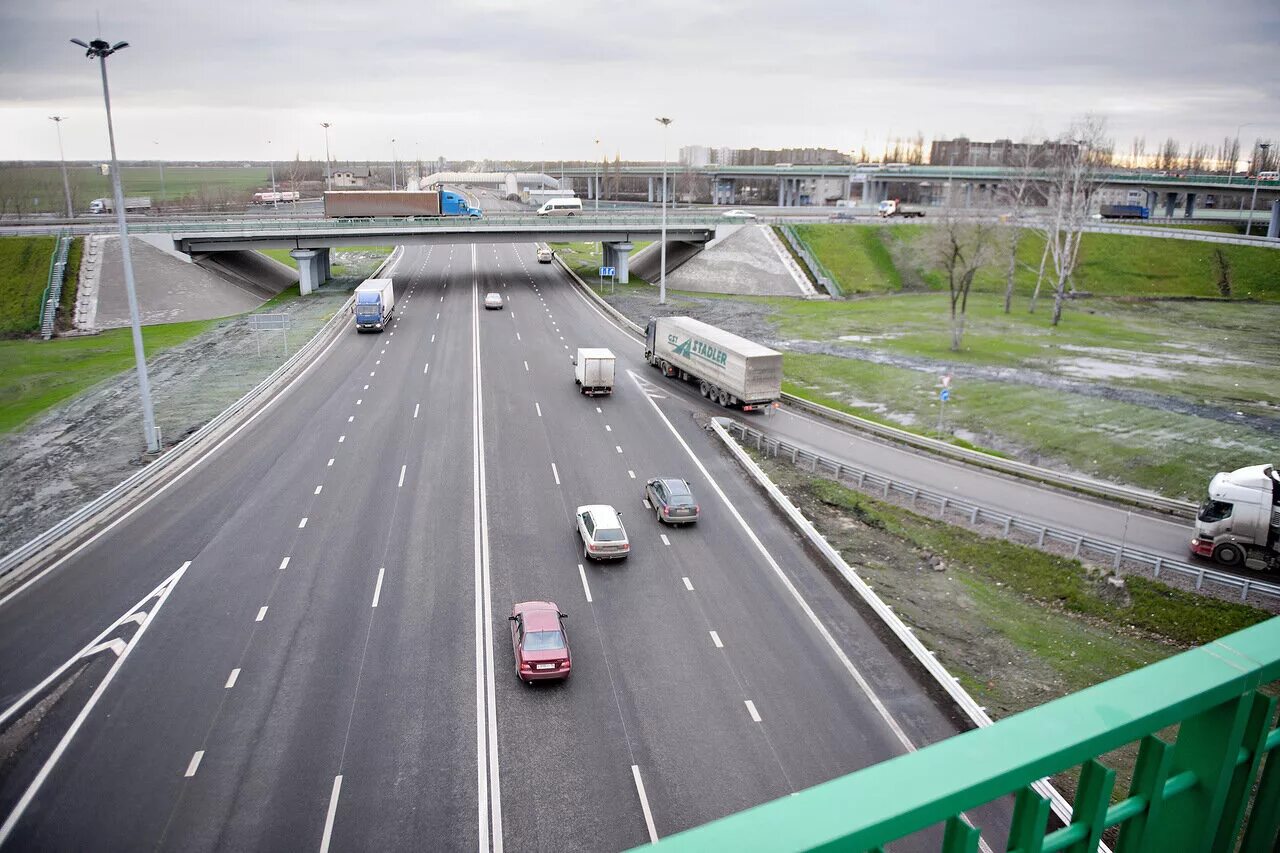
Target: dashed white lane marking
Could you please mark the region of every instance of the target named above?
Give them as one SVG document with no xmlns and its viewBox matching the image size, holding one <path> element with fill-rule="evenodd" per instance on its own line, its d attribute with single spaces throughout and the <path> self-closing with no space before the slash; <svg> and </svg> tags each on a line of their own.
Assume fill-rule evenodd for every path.
<svg viewBox="0 0 1280 853">
<path fill-rule="evenodd" d="M 380 351 L 380 354 L 385 354 L 385 348 Z"/>
<path fill-rule="evenodd" d="M 432 334 L 430 341 L 431 342 L 433 343 L 435 339 L 436 335 L 434 334 Z"/>
<path fill-rule="evenodd" d="M 517 332 L 516 335 L 518 341 L 520 341 L 522 340 L 519 332 Z"/>
<path fill-rule="evenodd" d="M 440 300 L 442 303 L 444 299 L 444 295 L 441 295 Z M 447 282 L 445 286 L 446 288 L 447 286 Z"/>
<path fill-rule="evenodd" d="M 224 689 L 229 689 L 233 688 L 241 671 L 241 668 L 234 668 L 231 672 L 224 686 Z"/>
<path fill-rule="evenodd" d="M 596 408 L 596 412 L 598 413 L 602 413 L 602 408 L 598 406 Z"/>
<path fill-rule="evenodd" d="M 399 477 L 398 488 L 402 487 L 404 482 L 406 471 L 407 465 L 402 465 L 401 471 Z"/>
<path fill-rule="evenodd" d="M 670 546 L 670 542 L 666 534 L 660 534 L 660 537 L 664 545 Z"/>
<path fill-rule="evenodd" d="M 414 419 L 418 418 L 420 406 L 420 404 L 415 404 L 415 407 L 413 415 Z"/>
<path fill-rule="evenodd" d="M 606 432 L 611 432 L 611 426 L 607 424 L 605 426 Z"/>
<path fill-rule="evenodd" d="M 349 423 L 354 421 L 354 415 L 350 416 L 349 415 L 348 421 Z"/>
<path fill-rule="evenodd" d="M 345 441 L 345 435 L 340 435 L 339 439 L 338 440 L 339 443 L 344 443 Z"/>
<path fill-rule="evenodd" d="M 371 371 L 369 375 L 372 377 L 376 375 L 376 371 Z"/>
<path fill-rule="evenodd" d="M 370 384 L 366 384 L 363 386 L 363 390 L 368 390 L 370 386 L 368 385 Z"/>
<path fill-rule="evenodd" d="M 646 826 L 651 843 L 657 844 L 658 838 L 652 814 L 645 792 L 638 765 L 632 765 L 633 777 L 641 804 Z"/>
<path fill-rule="evenodd" d="M 380 365 L 380 359 L 376 359 L 378 360 L 375 360 L 375 365 Z"/>
<path fill-rule="evenodd" d="M 695 591 L 691 581 L 688 577 L 683 577 L 682 580 L 685 586 L 688 591 Z"/>
<path fill-rule="evenodd" d="M 184 776 L 188 778 L 193 777 L 196 773 L 200 763 L 204 754 L 204 750 L 199 750 L 194 753 L 185 772 Z"/>
<path fill-rule="evenodd" d="M 642 504 L 646 510 L 651 510 L 654 508 L 650 502 L 647 497 L 642 499 Z"/>
<path fill-rule="evenodd" d="M 287 568 L 290 562 L 291 558 L 287 556 L 282 559 L 282 560 L 277 570 L 283 570 Z"/>
<path fill-rule="evenodd" d="M 560 479 L 558 474 L 558 470 L 555 463 L 551 464 L 554 479 L 556 484 L 559 485 L 560 483 Z"/>
<path fill-rule="evenodd" d="M 358 406 L 362 404 L 362 399 L 357 399 L 356 404 Z"/>
<path fill-rule="evenodd" d="M 622 449 L 620 445 L 616 445 L 615 448 L 617 453 L 623 453 Z"/>
<path fill-rule="evenodd" d="M 372 608 L 377 608 L 379 603 L 381 590 L 384 577 L 385 567 L 381 567 L 379 570 L 374 593 L 372 603 Z"/>
<path fill-rule="evenodd" d="M 542 415 L 539 403 L 535 402 L 535 407 L 537 414 L 538 417 L 542 417 Z"/>
<path fill-rule="evenodd" d="M 723 644 L 717 632 L 713 630 L 709 632 L 712 640 L 716 648 L 724 648 Z"/>
<path fill-rule="evenodd" d="M 569 348 L 567 344 L 566 344 L 562 347 L 566 350 L 570 349 Z"/>
<path fill-rule="evenodd" d="M 335 459 L 334 458 L 330 458 L 327 463 L 327 467 L 332 467 L 335 461 Z"/>
<path fill-rule="evenodd" d="M 559 336 L 559 338 L 562 342 L 564 339 L 564 337 L 563 336 Z"/>
<path fill-rule="evenodd" d="M 578 568 L 586 599 L 588 603 L 592 603 L 593 600 L 585 572 L 583 564 L 578 564 Z"/>
<path fill-rule="evenodd" d="M 302 517 L 299 523 L 298 529 L 305 528 L 307 523 L 308 519 L 307 517 Z"/>
<path fill-rule="evenodd" d="M 637 477 L 636 476 L 633 470 L 628 470 L 628 474 L 631 479 L 635 479 Z"/>
<path fill-rule="evenodd" d="M 337 803 L 338 803 L 343 776 L 338 774 L 334 780 L 323 832 L 320 853 L 328 853 L 335 816 Z"/>
<path fill-rule="evenodd" d="M 315 489 L 313 494 L 318 495 L 321 493 L 322 489 L 322 485 L 317 485 Z"/>
<path fill-rule="evenodd" d="M 753 721 L 758 723 L 763 721 L 755 706 L 751 700 L 745 700 L 746 707 Z"/>
<path fill-rule="evenodd" d="M 438 320 L 440 319 L 440 314 L 438 311 L 435 319 Z"/>
<path fill-rule="evenodd" d="M 429 367 L 429 363 L 424 363 L 424 367 L 423 372 L 425 375 L 428 371 Z"/>
<path fill-rule="evenodd" d="M 268 610 L 268 605 L 264 605 L 260 608 L 254 622 L 259 622 L 263 621 Z"/>
</svg>

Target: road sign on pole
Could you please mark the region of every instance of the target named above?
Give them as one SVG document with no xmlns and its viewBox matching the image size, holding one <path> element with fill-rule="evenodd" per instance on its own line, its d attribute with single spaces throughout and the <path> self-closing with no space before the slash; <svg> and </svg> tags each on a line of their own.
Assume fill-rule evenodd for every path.
<svg viewBox="0 0 1280 853">
<path fill-rule="evenodd" d="M 599 278 L 602 291 L 603 279 L 608 278 L 611 283 L 611 293 L 614 292 L 616 284 L 616 268 L 613 266 L 601 266 L 599 269 Z"/>
</svg>

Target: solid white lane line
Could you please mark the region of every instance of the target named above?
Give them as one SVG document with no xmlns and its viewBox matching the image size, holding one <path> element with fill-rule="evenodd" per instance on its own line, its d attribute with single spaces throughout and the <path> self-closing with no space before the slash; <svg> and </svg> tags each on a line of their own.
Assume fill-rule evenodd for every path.
<svg viewBox="0 0 1280 853">
<path fill-rule="evenodd" d="M 195 775 L 204 754 L 204 750 L 199 750 L 194 753 L 183 776 L 189 778 Z"/>
<path fill-rule="evenodd" d="M 751 700 L 745 700 L 746 707 L 753 721 L 758 723 L 763 721 L 755 706 Z"/>
<path fill-rule="evenodd" d="M 282 560 L 277 570 L 283 570 L 287 568 L 290 562 L 291 558 L 287 556 L 282 559 Z"/>
<path fill-rule="evenodd" d="M 646 826 L 651 843 L 657 843 L 658 837 L 649 803 L 648 802 L 638 766 L 632 764 L 632 769 L 634 781 L 641 804 Z"/>
<path fill-rule="evenodd" d="M 682 580 L 687 590 L 694 591 L 694 587 L 691 581 L 688 577 L 683 577 Z"/>
<path fill-rule="evenodd" d="M 425 375 L 428 371 L 429 367 L 429 363 L 424 363 L 424 367 L 423 372 Z"/>
<path fill-rule="evenodd" d="M 589 587 L 583 564 L 578 564 L 578 568 L 586 599 L 588 603 L 592 603 L 593 599 Z"/>
<path fill-rule="evenodd" d="M 224 689 L 228 689 L 233 688 L 241 671 L 241 668 L 234 668 L 231 672 L 224 686 Z"/>
<path fill-rule="evenodd" d="M 529 371 L 529 367 L 527 361 L 527 360 L 523 362 L 524 366 L 524 368 L 527 372 Z"/>
<path fill-rule="evenodd" d="M 334 780 L 325 822 L 320 849 L 320 853 L 328 853 L 338 800 L 343 779 L 343 775 L 337 775 Z"/>
<path fill-rule="evenodd" d="M 535 402 L 535 407 L 537 414 L 538 417 L 542 417 L 542 415 L 539 403 Z"/>
<path fill-rule="evenodd" d="M 385 567 L 381 567 L 379 570 L 374 593 L 372 603 L 372 608 L 377 608 L 380 598 L 380 594 L 384 577 Z"/>
<path fill-rule="evenodd" d="M 254 622 L 259 622 L 263 621 L 268 610 L 268 605 L 264 605 L 260 608 Z"/>
<path fill-rule="evenodd" d="M 664 545 L 670 546 L 670 541 L 665 533 L 659 535 Z"/>
<path fill-rule="evenodd" d="M 420 404 L 415 404 L 415 408 L 413 414 L 414 419 L 418 418 L 420 406 Z"/>
<path fill-rule="evenodd" d="M 403 487 L 406 471 L 407 465 L 402 465 L 402 466 L 399 478 L 398 487 L 399 488 Z"/>
<path fill-rule="evenodd" d="M 299 523 L 298 528 L 300 529 L 305 527 L 308 521 L 308 517 L 302 517 Z"/>
<path fill-rule="evenodd" d="M 560 486 L 560 480 L 556 464 L 552 463 L 551 465 L 554 479 L 556 484 Z"/>
<path fill-rule="evenodd" d="M 716 648 L 723 648 L 723 644 L 717 632 L 713 630 L 709 632 L 712 640 Z"/>
<path fill-rule="evenodd" d="M 317 485 L 315 489 L 313 494 L 318 495 L 321 493 L 322 489 L 322 485 Z"/>
</svg>

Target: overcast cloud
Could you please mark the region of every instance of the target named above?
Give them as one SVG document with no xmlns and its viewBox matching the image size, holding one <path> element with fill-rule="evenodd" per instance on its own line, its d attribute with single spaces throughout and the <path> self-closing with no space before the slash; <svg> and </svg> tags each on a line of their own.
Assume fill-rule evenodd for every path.
<svg viewBox="0 0 1280 853">
<path fill-rule="evenodd" d="M 1280 4 L 1276 0 L 1015 2 L 751 0 L 588 2 L 400 2 L 120 0 L 0 0 L 0 31 L 8 36 L 0 61 L 0 159 L 53 159 L 57 142 L 49 115 L 62 114 L 67 158 L 87 161 L 105 156 L 105 132 L 98 70 L 68 39 L 98 36 L 95 11 L 102 8 L 101 36 L 132 44 L 108 62 L 120 156 L 127 159 L 324 158 L 323 121 L 329 121 L 334 159 L 390 159 L 392 137 L 399 157 L 560 159 L 596 157 L 595 138 L 605 153 L 631 159 L 660 158 L 663 138 L 653 116 L 671 115 L 670 150 L 689 143 L 738 147 L 816 146 L 879 151 L 888 136 L 993 138 L 1055 135 L 1084 112 L 1103 113 L 1120 150 L 1141 134 L 1152 150 L 1166 137 L 1217 144 L 1246 122 L 1241 141 L 1280 136 L 1276 59 L 1280 51 Z"/>
</svg>

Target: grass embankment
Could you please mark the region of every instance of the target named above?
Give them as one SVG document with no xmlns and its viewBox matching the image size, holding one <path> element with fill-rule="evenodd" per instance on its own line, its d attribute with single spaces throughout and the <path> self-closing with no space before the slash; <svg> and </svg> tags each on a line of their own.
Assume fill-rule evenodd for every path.
<svg viewBox="0 0 1280 853">
<path fill-rule="evenodd" d="M 100 381 L 132 367 L 134 362 L 130 329 L 111 329 L 94 336 L 56 338 L 50 341 L 26 340 L 0 341 L 0 432 L 9 432 L 33 417 Z M 208 320 L 149 326 L 144 330 L 144 345 L 148 356 L 183 342 L 205 331 L 220 321 Z"/>
<path fill-rule="evenodd" d="M 1272 615 L 1246 605 L 1209 599 L 1137 576 L 1126 576 L 1123 592 L 1107 586 L 1105 575 L 1088 570 L 1077 561 L 978 534 L 860 494 L 829 480 L 814 477 L 782 461 L 757 457 L 766 470 L 827 538 L 974 696 L 997 720 L 1124 674 L 1267 619 Z M 1130 746 L 1102 758 L 1120 774 L 1117 797 L 1125 792 L 1137 748 Z M 1073 771 L 1056 778 L 1069 792 L 1075 788 Z"/>
<path fill-rule="evenodd" d="M 127 166 L 121 168 L 122 187 L 126 196 L 149 196 L 154 204 L 179 202 L 184 200 L 217 202 L 241 197 L 270 186 L 270 167 L 198 167 L 164 166 L 163 194 L 159 166 L 148 166 Z M 0 195 L 0 211 L 8 214 L 45 212 L 50 213 L 66 213 L 61 171 L 58 166 L 32 166 L 10 165 L 3 167 Z M 95 167 L 68 164 L 68 175 L 74 208 L 83 214 L 91 199 L 112 196 L 111 179 Z"/>
<path fill-rule="evenodd" d="M 604 264 L 599 243 L 574 243 L 552 243 L 548 244 L 565 263 L 590 285 L 597 285 L 599 281 L 599 269 Z M 630 271 L 628 285 L 617 284 L 618 289 L 630 287 L 640 290 L 648 287 L 649 282 Z M 632 258 L 651 243 L 648 242 L 636 242 L 627 257 Z"/>
<path fill-rule="evenodd" d="M 49 268 L 56 245 L 56 237 L 0 237 L 0 338 L 21 336 L 38 332 L 40 328 L 41 299 L 48 281 Z M 71 242 L 59 308 L 58 329 L 69 328 L 74 306 L 83 239 L 78 237 Z"/>
</svg>

